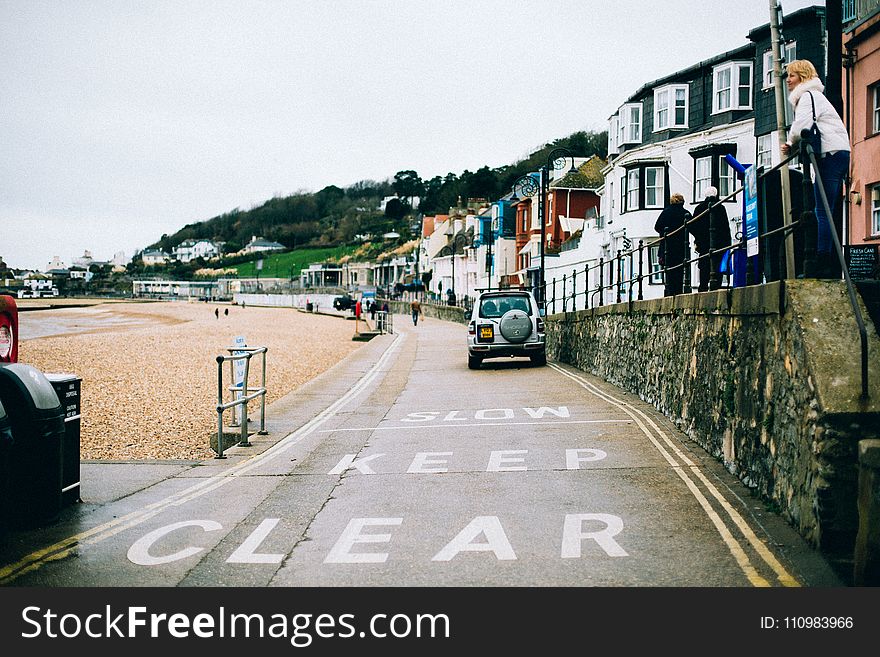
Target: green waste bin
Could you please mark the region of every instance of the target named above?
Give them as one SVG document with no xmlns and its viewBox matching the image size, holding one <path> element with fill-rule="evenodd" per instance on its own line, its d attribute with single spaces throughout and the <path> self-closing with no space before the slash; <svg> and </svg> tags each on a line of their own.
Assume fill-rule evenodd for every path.
<svg viewBox="0 0 880 657">
<path fill-rule="evenodd" d="M 62 493 L 62 442 L 65 432 L 63 408 L 52 385 L 40 371 L 29 365 L 16 363 L 0 365 L 0 401 L 6 410 L 11 430 L 13 442 L 8 454 L 8 471 L 7 494 L 4 498 L 5 515 L 11 526 L 24 527 L 48 524 L 57 520 L 60 513 Z"/>
</svg>

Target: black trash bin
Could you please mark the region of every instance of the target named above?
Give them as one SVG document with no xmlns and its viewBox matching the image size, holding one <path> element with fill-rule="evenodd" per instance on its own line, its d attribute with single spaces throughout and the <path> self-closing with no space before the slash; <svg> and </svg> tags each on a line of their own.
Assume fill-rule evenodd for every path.
<svg viewBox="0 0 880 657">
<path fill-rule="evenodd" d="M 33 526 L 52 523 L 57 519 L 61 510 L 62 468 L 62 442 L 65 433 L 63 409 L 51 384 L 40 371 L 29 365 L 15 363 L 0 365 L 0 400 L 6 410 L 11 428 L 13 443 L 8 455 L 9 478 L 7 484 L 7 494 L 4 498 L 5 515 L 11 526 Z"/>
<path fill-rule="evenodd" d="M 81 412 L 81 378 L 73 374 L 61 373 L 44 373 L 57 395 L 62 406 L 64 416 L 65 434 L 62 440 L 62 506 L 81 501 L 80 494 Z"/>
</svg>

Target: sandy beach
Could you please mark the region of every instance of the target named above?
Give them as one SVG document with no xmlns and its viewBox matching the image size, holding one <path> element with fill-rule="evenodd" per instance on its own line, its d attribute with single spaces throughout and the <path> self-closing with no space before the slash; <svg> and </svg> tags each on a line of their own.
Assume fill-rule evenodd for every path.
<svg viewBox="0 0 880 657">
<path fill-rule="evenodd" d="M 72 373 L 82 378 L 81 459 L 202 459 L 215 456 L 208 443 L 216 433 L 217 355 L 226 354 L 235 336 L 244 335 L 249 346 L 267 346 L 267 403 L 279 399 L 338 362 L 363 343 L 352 341 L 354 323 L 340 318 L 299 312 L 295 309 L 247 307 L 183 302 L 115 303 L 87 307 L 20 312 L 20 362 L 30 364 L 45 373 L 55 372 Z M 226 411 L 224 422 L 230 421 L 232 411 Z M 224 383 L 228 382 L 228 364 L 224 373 Z"/>
</svg>

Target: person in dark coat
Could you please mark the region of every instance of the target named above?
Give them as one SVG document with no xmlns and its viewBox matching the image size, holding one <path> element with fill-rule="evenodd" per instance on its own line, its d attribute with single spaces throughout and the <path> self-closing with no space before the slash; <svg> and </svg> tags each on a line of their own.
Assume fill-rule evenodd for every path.
<svg viewBox="0 0 880 657">
<path fill-rule="evenodd" d="M 682 286 L 684 269 L 683 265 L 686 249 L 687 232 L 684 226 L 692 217 L 689 211 L 684 208 L 684 198 L 679 192 L 671 195 L 669 203 L 659 216 L 654 228 L 661 237 L 660 250 L 661 265 L 666 269 L 664 295 L 669 296 L 682 294 Z"/>
<path fill-rule="evenodd" d="M 693 213 L 694 219 L 688 226 L 688 231 L 694 238 L 696 252 L 701 255 L 698 261 L 699 277 L 699 292 L 721 288 L 721 274 L 719 273 L 723 252 L 713 253 L 710 258 L 709 251 L 716 251 L 730 245 L 731 241 L 729 222 L 726 210 L 722 204 L 718 203 L 718 193 L 716 187 L 709 187 L 706 191 L 704 200 L 696 206 Z M 710 211 L 706 212 L 711 202 L 712 206 Z"/>
</svg>

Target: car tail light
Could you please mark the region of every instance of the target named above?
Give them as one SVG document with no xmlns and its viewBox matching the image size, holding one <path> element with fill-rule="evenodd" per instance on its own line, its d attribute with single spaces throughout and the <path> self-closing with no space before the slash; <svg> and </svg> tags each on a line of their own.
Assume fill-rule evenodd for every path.
<svg viewBox="0 0 880 657">
<path fill-rule="evenodd" d="M 541 317 L 537 318 L 537 332 L 540 333 L 544 333 L 544 321 L 540 318 Z"/>
<path fill-rule="evenodd" d="M 476 333 L 475 321 L 471 321 L 468 326 L 468 334 L 471 335 L 475 335 Z"/>
<path fill-rule="evenodd" d="M 9 362 L 13 363 L 18 362 L 18 312 L 16 304 L 12 296 L 5 295 L 0 295 L 0 362 Z"/>
</svg>

